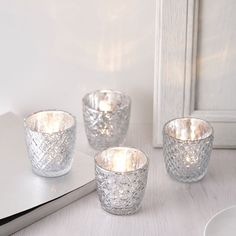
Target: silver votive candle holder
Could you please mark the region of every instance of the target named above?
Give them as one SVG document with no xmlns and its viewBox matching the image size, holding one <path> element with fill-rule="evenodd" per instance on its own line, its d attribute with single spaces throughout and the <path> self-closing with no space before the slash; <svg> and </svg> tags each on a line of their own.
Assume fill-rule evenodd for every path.
<svg viewBox="0 0 236 236">
<path fill-rule="evenodd" d="M 201 180 L 206 174 L 211 153 L 213 144 L 213 129 L 211 125 L 206 121 L 200 119 L 194 118 L 177 118 L 166 123 L 163 130 L 163 146 L 164 158 L 167 171 L 169 175 L 179 181 L 184 182 L 195 182 Z"/>
<path fill-rule="evenodd" d="M 24 122 L 27 148 L 30 161 L 31 161 L 32 167 L 33 172 L 40 176 L 49 177 L 54 177 L 63 175 L 69 172 L 71 168 L 73 159 L 73 152 L 75 144 L 76 134 L 76 120 L 74 116 L 67 112 L 58 110 L 44 110 L 32 114 L 25 118 Z"/>
<path fill-rule="evenodd" d="M 131 106 L 131 101 L 130 97 L 123 93 L 119 91 L 109 90 L 99 90 L 86 94 L 83 98 L 83 113 L 85 128 L 86 133 L 88 141 L 91 147 L 98 150 L 103 150 L 107 148 L 121 145 L 123 143 L 126 136 L 129 125 L 130 114 Z"/>
<path fill-rule="evenodd" d="M 140 208 L 143 197 L 145 192 L 145 188 L 147 183 L 148 169 L 148 159 L 146 155 L 139 150 L 133 148 L 123 147 L 114 147 L 103 151 L 95 156 L 95 175 L 96 179 L 97 191 L 101 204 L 102 208 L 106 211 L 112 214 L 119 215 L 127 215 L 135 213 Z"/>
</svg>

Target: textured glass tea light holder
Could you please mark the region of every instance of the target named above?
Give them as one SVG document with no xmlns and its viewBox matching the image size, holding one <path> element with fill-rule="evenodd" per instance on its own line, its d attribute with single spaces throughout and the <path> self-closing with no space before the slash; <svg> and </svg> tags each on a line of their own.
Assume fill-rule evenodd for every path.
<svg viewBox="0 0 236 236">
<path fill-rule="evenodd" d="M 130 97 L 121 92 L 117 91 L 109 90 L 99 90 L 90 93 L 84 96 L 83 101 L 83 113 L 85 128 L 87 136 L 90 146 L 98 150 L 102 150 L 114 146 L 118 146 L 123 143 L 128 129 L 130 116 L 131 102 Z"/>
<path fill-rule="evenodd" d="M 95 162 L 96 182 L 98 195 L 101 203 L 102 208 L 106 211 L 112 214 L 121 215 L 126 215 L 135 213 L 140 207 L 144 194 L 147 181 L 148 169 L 148 160 L 144 153 L 138 150 L 133 148 L 121 147 L 115 147 L 105 150 L 98 154 L 95 158 Z"/>
<path fill-rule="evenodd" d="M 163 146 L 164 158 L 167 171 L 169 175 L 173 177 L 177 180 L 183 182 L 194 182 L 198 181 L 204 177 L 206 173 L 212 149 L 213 143 L 213 129 L 211 125 L 207 122 L 203 120 L 195 118 L 179 118 L 170 121 L 165 124 L 163 131 Z"/>
<path fill-rule="evenodd" d="M 70 171 L 72 165 L 73 155 L 73 151 L 75 143 L 76 135 L 76 118 L 67 112 L 56 110 L 46 110 L 44 111 L 40 111 L 28 116 L 24 121 L 25 130 L 26 136 L 26 141 L 28 152 L 29 157 L 32 165 L 33 172 L 41 176 L 50 177 L 54 177 L 63 175 Z"/>
</svg>

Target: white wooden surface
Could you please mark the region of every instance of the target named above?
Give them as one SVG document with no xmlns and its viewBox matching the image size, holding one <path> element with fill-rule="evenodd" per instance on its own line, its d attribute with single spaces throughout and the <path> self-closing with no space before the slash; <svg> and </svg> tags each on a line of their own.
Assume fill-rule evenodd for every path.
<svg viewBox="0 0 236 236">
<path fill-rule="evenodd" d="M 99 201 L 95 192 L 79 200 L 34 224 L 14 234 L 14 236 L 42 236 L 55 235 L 59 236 L 70 235 L 94 235 L 98 236 L 111 235 L 122 235 L 135 236 L 139 235 L 180 236 L 199 236 L 203 235 L 205 225 L 210 217 L 223 208 L 236 204 L 236 190 L 235 186 L 236 172 L 236 150 L 214 150 L 211 159 L 207 176 L 200 182 L 192 184 L 186 184 L 180 183 L 170 178 L 167 174 L 165 168 L 161 149 L 154 149 L 151 144 L 152 138 L 151 132 L 152 130 L 152 125 L 143 125 L 139 126 L 133 126 L 129 131 L 126 145 L 138 147 L 148 154 L 150 161 L 150 167 L 147 187 L 141 210 L 137 214 L 129 216 L 117 216 L 111 215 L 103 211 L 100 207 Z M 89 148 L 82 127 L 81 130 L 81 137 L 79 137 L 79 149 L 84 152 L 91 155 L 95 152 Z"/>
<path fill-rule="evenodd" d="M 158 147 L 162 145 L 162 128 L 165 122 L 171 119 L 182 116 L 192 116 L 205 119 L 211 122 L 215 130 L 215 147 L 227 147 L 232 148 L 236 147 L 236 126 L 235 93 L 232 93 L 236 85 L 235 74 L 235 55 L 233 42 L 235 42 L 235 17 L 234 13 L 236 5 L 232 0 L 227 1 L 221 0 L 218 1 L 210 0 L 203 1 L 199 0 L 182 0 L 178 1 L 168 0 L 164 1 L 158 0 L 157 8 L 156 41 L 156 53 L 154 93 L 154 121 L 153 144 Z"/>
</svg>

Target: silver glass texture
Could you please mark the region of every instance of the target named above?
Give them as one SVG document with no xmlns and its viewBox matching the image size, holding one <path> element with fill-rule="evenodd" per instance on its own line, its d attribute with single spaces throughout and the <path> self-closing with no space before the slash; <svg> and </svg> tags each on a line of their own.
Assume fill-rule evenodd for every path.
<svg viewBox="0 0 236 236">
<path fill-rule="evenodd" d="M 117 91 L 109 90 L 99 90 L 90 93 L 84 96 L 83 101 L 83 113 L 85 128 L 87 136 L 88 141 L 91 147 L 98 150 L 102 150 L 114 146 L 118 146 L 123 143 L 126 136 L 129 125 L 130 113 L 131 105 L 131 101 L 130 97 L 121 92 Z"/>
<path fill-rule="evenodd" d="M 126 215 L 135 213 L 140 208 L 142 199 L 144 195 L 147 182 L 148 170 L 148 160 L 144 153 L 138 150 L 133 148 L 119 147 L 114 147 L 103 151 L 95 157 L 95 166 L 97 191 L 101 204 L 102 208 L 106 211 L 112 214 L 121 215 Z"/>
<path fill-rule="evenodd" d="M 33 172 L 41 176 L 50 177 L 54 177 L 63 175 L 67 173 L 71 169 L 73 158 L 73 152 L 75 143 L 76 135 L 76 122 L 75 117 L 68 113 L 64 111 L 52 110 L 46 110 L 44 111 L 40 111 L 28 116 L 24 121 L 27 148 L 30 161 L 31 161 Z"/>
<path fill-rule="evenodd" d="M 177 118 L 179 119 L 172 120 L 166 123 L 163 130 L 163 150 L 165 163 L 168 174 L 177 180 L 183 182 L 194 182 L 198 181 L 204 177 L 207 171 L 213 144 L 213 129 L 209 123 L 203 120 L 195 118 Z"/>
</svg>

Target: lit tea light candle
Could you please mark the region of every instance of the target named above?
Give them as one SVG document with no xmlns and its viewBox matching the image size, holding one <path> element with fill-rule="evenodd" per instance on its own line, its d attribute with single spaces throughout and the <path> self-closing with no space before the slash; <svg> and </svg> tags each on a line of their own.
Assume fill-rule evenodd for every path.
<svg viewBox="0 0 236 236">
<path fill-rule="evenodd" d="M 110 168 L 119 172 L 125 172 L 130 171 L 136 168 L 135 167 L 134 165 L 137 164 L 137 159 L 139 158 L 136 153 L 131 153 L 129 149 L 118 149 L 114 152 L 112 160 L 112 168 Z"/>
<path fill-rule="evenodd" d="M 83 101 L 83 113 L 85 128 L 88 140 L 90 145 L 94 148 L 100 150 L 113 146 L 119 146 L 123 142 L 127 132 L 129 124 L 130 111 L 131 107 L 131 100 L 128 96 L 123 93 L 118 91 L 108 90 L 99 90 L 90 93 L 84 96 Z"/>
<path fill-rule="evenodd" d="M 60 176 L 66 174 L 71 169 L 72 161 L 72 156 L 75 142 L 76 134 L 76 122 L 74 117 L 70 114 L 64 111 L 50 110 L 45 111 L 41 111 L 28 116 L 24 121 L 26 136 L 27 149 L 34 173 L 35 173 L 41 176 L 50 177 Z"/>
<path fill-rule="evenodd" d="M 133 214 L 140 208 L 144 193 L 147 181 L 148 169 L 148 160 L 145 154 L 137 149 L 124 147 L 113 147 L 115 148 L 110 148 L 98 154 L 95 158 L 96 179 L 97 189 L 98 194 L 101 204 L 102 208 L 108 212 L 114 214 L 122 215 Z"/>
<path fill-rule="evenodd" d="M 212 149 L 213 141 L 213 129 L 209 123 L 203 120 L 194 118 L 179 118 L 174 120 L 167 122 L 163 130 L 163 149 L 166 167 L 169 174 L 173 177 L 180 181 L 185 182 L 193 182 L 197 181 L 201 179 L 205 176 Z"/>
<path fill-rule="evenodd" d="M 34 130 L 38 132 L 42 132 L 51 134 L 52 133 L 60 131 L 64 129 L 63 125 L 64 123 L 59 120 L 61 119 L 55 118 L 55 112 L 39 112 L 38 114 L 34 116 L 35 120 L 34 121 Z"/>
<path fill-rule="evenodd" d="M 112 103 L 107 100 L 101 100 L 99 103 L 99 111 L 110 112 L 112 111 L 114 106 L 113 105 Z"/>
</svg>

